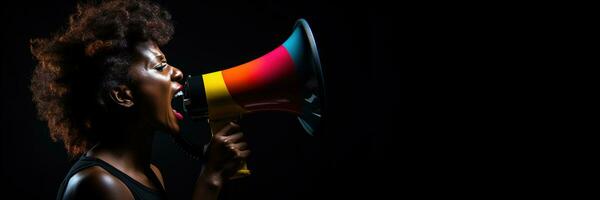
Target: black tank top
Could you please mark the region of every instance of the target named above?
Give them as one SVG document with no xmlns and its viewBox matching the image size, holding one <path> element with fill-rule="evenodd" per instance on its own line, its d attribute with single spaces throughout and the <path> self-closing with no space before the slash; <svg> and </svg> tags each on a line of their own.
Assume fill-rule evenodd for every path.
<svg viewBox="0 0 600 200">
<path fill-rule="evenodd" d="M 102 168 L 108 172 L 115 177 L 122 181 L 128 188 L 131 192 L 133 196 L 136 200 L 160 200 L 167 199 L 166 194 L 159 181 L 152 170 L 148 167 L 146 173 L 152 183 L 159 189 L 158 191 L 150 188 L 142 184 L 104 161 L 93 157 L 82 156 L 72 167 L 63 181 L 60 186 L 59 191 L 57 196 L 57 200 L 62 200 L 65 191 L 68 184 L 69 179 L 74 175 L 80 171 L 93 166 L 98 166 Z"/>
</svg>

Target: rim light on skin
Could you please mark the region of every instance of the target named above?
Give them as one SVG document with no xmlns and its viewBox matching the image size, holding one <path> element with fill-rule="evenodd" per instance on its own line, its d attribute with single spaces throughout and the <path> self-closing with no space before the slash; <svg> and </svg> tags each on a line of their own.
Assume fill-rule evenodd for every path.
<svg viewBox="0 0 600 200">
<path fill-rule="evenodd" d="M 168 64 L 165 56 L 154 42 L 145 42 L 137 46 L 138 52 L 140 52 L 143 62 L 145 73 L 134 73 L 139 76 L 136 79 L 140 81 L 146 81 L 147 83 L 139 84 L 146 88 L 139 88 L 146 91 L 141 93 L 147 94 L 152 105 L 143 108 L 151 109 L 155 109 L 155 112 L 161 112 L 164 114 L 155 113 L 157 117 L 163 119 L 157 119 L 161 130 L 171 134 L 178 134 L 180 130 L 178 121 L 183 119 L 183 115 L 172 107 L 172 102 L 176 95 L 183 90 L 183 86 L 179 83 L 183 78 L 182 72 L 174 66 Z M 168 85 L 164 84 L 168 81 Z M 165 98 L 165 93 L 167 94 Z"/>
</svg>

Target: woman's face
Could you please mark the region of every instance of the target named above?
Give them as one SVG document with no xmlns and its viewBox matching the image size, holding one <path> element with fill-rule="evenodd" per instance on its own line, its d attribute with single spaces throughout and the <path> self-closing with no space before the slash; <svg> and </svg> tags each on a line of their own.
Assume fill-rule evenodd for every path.
<svg viewBox="0 0 600 200">
<path fill-rule="evenodd" d="M 159 48 L 154 42 L 145 42 L 137 45 L 136 50 L 139 55 L 139 57 L 130 69 L 129 74 L 133 80 L 132 97 L 134 103 L 139 110 L 143 125 L 173 134 L 179 133 L 180 129 L 178 124 L 178 120 L 182 120 L 182 115 L 171 107 L 171 102 L 175 94 L 182 90 L 183 86 L 179 83 L 183 78 L 182 72 L 177 68 L 168 64 L 165 56 Z"/>
</svg>

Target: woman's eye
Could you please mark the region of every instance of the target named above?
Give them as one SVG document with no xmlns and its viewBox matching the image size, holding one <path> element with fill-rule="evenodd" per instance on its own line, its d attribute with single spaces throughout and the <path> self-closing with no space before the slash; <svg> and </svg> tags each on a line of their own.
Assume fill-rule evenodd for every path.
<svg viewBox="0 0 600 200">
<path fill-rule="evenodd" d="M 158 71 L 163 71 L 165 67 L 166 69 L 167 65 L 166 63 L 163 63 L 158 65 L 154 68 Z"/>
</svg>

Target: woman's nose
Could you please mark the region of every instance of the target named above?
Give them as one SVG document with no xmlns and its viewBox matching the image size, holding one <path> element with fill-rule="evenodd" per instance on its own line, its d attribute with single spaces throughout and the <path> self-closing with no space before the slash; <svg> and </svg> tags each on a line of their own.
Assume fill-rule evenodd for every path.
<svg viewBox="0 0 600 200">
<path fill-rule="evenodd" d="M 179 81 L 183 80 L 183 72 L 177 68 L 173 66 L 172 65 L 173 70 L 173 74 L 172 72 L 171 77 L 172 81 L 181 82 Z"/>
</svg>

